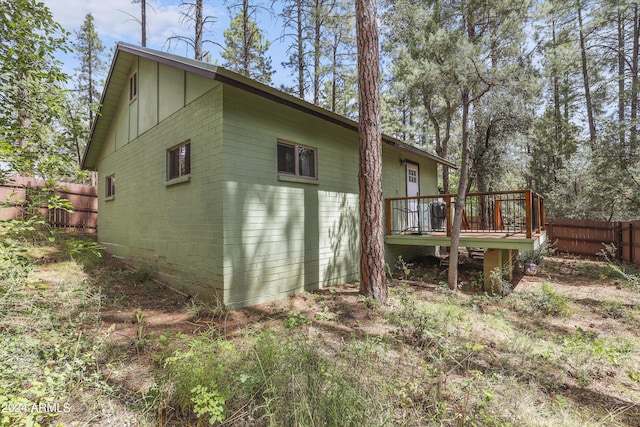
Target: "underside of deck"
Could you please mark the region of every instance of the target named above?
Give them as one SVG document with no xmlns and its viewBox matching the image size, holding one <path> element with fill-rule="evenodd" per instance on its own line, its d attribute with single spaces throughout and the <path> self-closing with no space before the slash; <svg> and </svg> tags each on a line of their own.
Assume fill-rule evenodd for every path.
<svg viewBox="0 0 640 427">
<path fill-rule="evenodd" d="M 491 249 L 533 250 L 538 248 L 546 241 L 547 237 L 546 232 L 534 233 L 530 239 L 523 233 L 473 232 L 461 232 L 459 246 L 462 247 L 469 247 Z M 447 236 L 447 232 L 432 232 L 427 234 L 394 234 L 385 236 L 385 243 L 391 245 L 445 246 L 451 246 L 451 237 Z"/>
</svg>

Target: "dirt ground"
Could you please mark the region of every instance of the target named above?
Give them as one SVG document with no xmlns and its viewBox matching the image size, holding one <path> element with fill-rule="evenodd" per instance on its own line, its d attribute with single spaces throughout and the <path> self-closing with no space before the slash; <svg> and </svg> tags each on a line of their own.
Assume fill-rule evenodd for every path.
<svg viewBox="0 0 640 427">
<path fill-rule="evenodd" d="M 114 283 L 111 288 L 101 290 L 107 295 L 106 302 L 101 312 L 105 331 L 111 328 L 110 339 L 116 342 L 137 339 L 140 324 L 144 324 L 144 333 L 158 335 L 168 331 L 178 334 L 196 334 L 213 327 L 223 335 L 231 338 L 258 321 L 264 326 L 278 326 L 290 312 L 295 311 L 311 319 L 323 319 L 322 312 L 340 313 L 338 333 L 350 334 L 352 330 L 374 331 L 380 327 L 378 320 L 370 316 L 370 312 L 359 293 L 358 284 L 349 283 L 245 308 L 226 311 L 214 316 L 203 309 L 205 304 L 164 286 L 159 282 L 151 280 L 133 285 L 129 282 Z M 619 298 L 621 289 L 605 277 L 596 277 L 591 280 L 586 279 L 576 267 L 592 264 L 595 268 L 603 263 L 568 256 L 548 258 L 547 267 L 534 277 L 516 273 L 513 292 L 525 292 L 537 287 L 542 283 L 552 284 L 555 289 L 581 304 L 587 306 L 595 301 Z M 408 276 L 400 268 L 394 272 L 391 287 L 401 283 L 414 287 L 415 291 L 427 297 L 438 287 L 444 287 L 447 277 L 448 267 L 435 257 L 424 257 L 407 264 Z M 470 258 L 461 253 L 461 263 L 459 267 L 459 280 L 462 285 L 459 293 L 462 297 L 483 294 L 481 286 L 482 274 L 482 259 Z M 610 332 L 604 320 L 593 321 L 590 316 L 585 316 L 588 328 L 600 328 L 602 333 Z M 634 298 L 625 292 L 628 307 L 640 306 L 640 292 Z M 323 295 L 333 295 L 332 302 L 336 305 L 329 310 L 325 308 Z M 127 267 L 112 259 L 105 262 L 123 269 Z M 338 320 L 333 317 L 325 320 Z"/>
<path fill-rule="evenodd" d="M 370 303 L 359 294 L 357 284 L 350 283 L 250 307 L 230 311 L 209 306 L 173 291 L 152 280 L 136 283 L 117 280 L 102 290 L 105 297 L 102 309 L 103 334 L 107 334 L 117 354 L 126 355 L 126 361 L 116 370 L 105 373 L 111 381 L 136 396 L 153 386 L 154 376 L 154 354 L 161 350 L 158 346 L 159 337 L 167 334 L 193 336 L 204 332 L 217 333 L 228 338 L 237 337 L 253 327 L 283 329 L 283 324 L 290 318 L 309 319 L 308 334 L 322 335 L 329 341 L 345 339 L 354 334 L 384 334 L 393 328 L 372 313 Z M 640 307 L 640 293 L 618 285 L 616 281 L 601 274 L 602 263 L 567 257 L 553 257 L 546 260 L 537 276 L 518 275 L 513 292 L 530 292 L 548 283 L 559 293 L 566 295 L 575 303 L 576 313 L 568 319 L 560 317 L 548 320 L 554 328 L 569 335 L 577 328 L 604 336 L 622 333 L 637 336 L 640 321 L 624 325 L 625 331 L 620 331 L 620 322 L 611 316 L 594 314 L 593 307 L 605 301 L 624 300 L 626 306 L 638 311 Z M 436 257 L 427 257 L 405 265 L 395 271 L 390 287 L 409 286 L 415 294 L 428 298 L 446 287 L 447 267 Z M 482 295 L 482 260 L 463 255 L 458 274 L 463 288 L 457 293 L 460 298 L 471 298 Z M 105 264 L 110 268 L 128 269 L 116 261 L 107 259 Z M 636 388 L 640 390 L 640 384 L 631 384 Z"/>
</svg>

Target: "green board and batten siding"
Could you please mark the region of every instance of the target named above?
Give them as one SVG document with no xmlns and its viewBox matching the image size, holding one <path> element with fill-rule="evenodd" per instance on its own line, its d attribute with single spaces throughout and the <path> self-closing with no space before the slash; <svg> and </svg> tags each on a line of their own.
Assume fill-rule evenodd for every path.
<svg viewBox="0 0 640 427">
<path fill-rule="evenodd" d="M 111 253 L 135 265 L 148 264 L 161 279 L 186 292 L 203 298 L 222 297 L 225 304 L 235 307 L 251 305 L 307 290 L 356 280 L 359 275 L 358 137 L 355 131 L 241 89 L 148 59 L 132 56 L 130 72 L 138 71 L 139 91 L 136 101 L 128 102 L 128 83 L 122 88 L 110 127 L 106 132 L 97 164 L 99 172 L 99 239 Z M 383 188 L 385 197 L 406 196 L 406 171 L 401 159 L 419 163 L 421 194 L 434 194 L 436 190 L 436 162 L 383 144 Z M 293 180 L 277 176 L 277 143 L 278 139 L 312 147 L 317 150 L 318 180 Z M 171 185 L 166 184 L 166 150 L 187 140 L 191 140 L 191 175 L 189 180 Z M 387 246 L 387 260 L 392 266 L 400 253 L 407 259 L 434 249 L 414 246 Z M 116 176 L 116 194 L 112 201 L 105 198 L 105 178 L 112 174 Z"/>
</svg>

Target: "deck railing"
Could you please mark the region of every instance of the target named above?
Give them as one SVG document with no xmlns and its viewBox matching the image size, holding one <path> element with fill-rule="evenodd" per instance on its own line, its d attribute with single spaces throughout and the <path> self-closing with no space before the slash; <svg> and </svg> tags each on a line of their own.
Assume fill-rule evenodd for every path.
<svg viewBox="0 0 640 427">
<path fill-rule="evenodd" d="M 485 192 L 467 193 L 462 221 L 462 232 L 516 234 L 524 234 L 528 238 L 544 230 L 544 198 L 530 190 L 518 190 L 502 192 Z M 451 235 L 451 227 L 453 222 L 454 206 L 457 195 L 448 194 L 442 195 L 390 198 L 385 200 L 386 206 L 386 234 L 429 234 L 435 232 L 446 232 L 447 237 Z"/>
</svg>

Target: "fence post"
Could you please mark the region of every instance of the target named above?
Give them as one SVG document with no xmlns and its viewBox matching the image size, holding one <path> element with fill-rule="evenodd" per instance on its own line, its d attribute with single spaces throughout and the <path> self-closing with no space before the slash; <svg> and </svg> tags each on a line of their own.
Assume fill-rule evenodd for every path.
<svg viewBox="0 0 640 427">
<path fill-rule="evenodd" d="M 635 266 L 634 257 L 634 226 L 633 222 L 629 222 L 629 255 L 630 263 Z"/>
<path fill-rule="evenodd" d="M 622 222 L 616 221 L 618 222 L 614 222 L 614 235 L 616 239 L 614 243 L 616 247 L 616 252 L 615 256 L 618 261 L 623 261 L 623 245 L 622 226 Z"/>
</svg>

